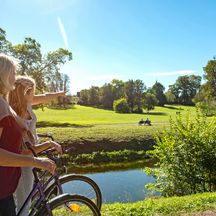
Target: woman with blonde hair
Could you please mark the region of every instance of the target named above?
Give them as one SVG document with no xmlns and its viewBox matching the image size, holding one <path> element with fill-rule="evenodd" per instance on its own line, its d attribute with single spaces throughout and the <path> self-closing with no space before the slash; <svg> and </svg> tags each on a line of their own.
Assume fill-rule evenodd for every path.
<svg viewBox="0 0 216 216">
<path fill-rule="evenodd" d="M 40 144 L 36 132 L 36 120 L 37 122 L 36 116 L 32 110 L 32 104 L 34 103 L 35 93 L 35 80 L 27 76 L 18 76 L 15 82 L 15 86 L 14 90 L 9 93 L 9 103 L 10 105 L 28 126 L 31 133 L 34 137 L 30 141 L 35 152 L 38 153 L 49 148 L 55 148 L 58 153 L 62 153 L 61 145 L 55 142 L 50 140 Z M 19 211 L 31 190 L 33 186 L 34 179 L 33 177 L 32 168 L 24 167 L 22 170 L 22 174 L 15 194 L 17 203 L 17 210 Z M 23 148 L 22 153 L 27 155 L 32 153 L 24 145 Z M 40 95 L 40 98 L 43 98 L 43 101 L 48 101 L 51 97 L 47 98 L 46 99 L 46 95 Z M 30 203 L 24 214 L 24 215 L 28 215 L 28 211 L 30 207 Z M 29 141 L 29 137 L 26 135 L 24 138 L 24 142 Z M 57 96 L 64 93 L 53 93 L 52 98 L 56 95 Z"/>
<path fill-rule="evenodd" d="M 21 173 L 20 167 L 27 167 L 27 166 L 40 168 L 45 169 L 53 173 L 55 169 L 56 165 L 52 160 L 45 158 L 37 158 L 21 155 L 22 135 L 24 129 L 28 129 L 24 122 L 20 119 L 14 111 L 9 105 L 7 100 L 7 96 L 9 92 L 13 90 L 15 81 L 16 65 L 15 61 L 9 57 L 3 54 L 0 54 L 0 157 L 0 216 L 12 216 L 16 215 L 13 194 L 16 189 Z"/>
</svg>

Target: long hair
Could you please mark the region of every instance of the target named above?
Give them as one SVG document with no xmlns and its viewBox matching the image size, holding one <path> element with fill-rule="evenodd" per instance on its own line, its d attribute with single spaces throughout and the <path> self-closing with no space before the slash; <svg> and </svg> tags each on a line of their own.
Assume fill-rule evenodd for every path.
<svg viewBox="0 0 216 216">
<path fill-rule="evenodd" d="M 35 80 L 27 76 L 20 76 L 16 78 L 15 87 L 15 89 L 9 93 L 9 103 L 10 105 L 20 117 L 24 117 L 25 114 L 27 110 L 27 102 L 25 98 L 26 93 L 27 94 L 35 88 Z"/>
<path fill-rule="evenodd" d="M 8 81 L 10 73 L 15 72 L 17 67 L 17 62 L 16 64 L 15 60 L 8 56 L 2 53 L 0 53 L 0 94 L 2 94 L 5 98 L 9 91 L 11 91 L 13 88 Z"/>
</svg>

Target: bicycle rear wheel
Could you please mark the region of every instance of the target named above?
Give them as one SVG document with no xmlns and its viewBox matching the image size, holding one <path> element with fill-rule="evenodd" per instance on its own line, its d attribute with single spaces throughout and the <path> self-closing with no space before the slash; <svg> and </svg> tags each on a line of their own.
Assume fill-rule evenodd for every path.
<svg viewBox="0 0 216 216">
<path fill-rule="evenodd" d="M 65 175 L 59 178 L 59 180 L 63 190 L 63 193 L 74 194 L 78 194 L 86 197 L 95 203 L 99 210 L 101 209 L 102 201 L 102 195 L 100 190 L 98 186 L 93 180 L 86 176 L 68 174 L 70 175 Z M 50 199 L 60 194 L 58 187 L 54 182 L 53 184 L 48 187 L 45 191 L 46 196 L 49 200 Z"/>
<path fill-rule="evenodd" d="M 50 201 L 50 208 L 53 216 L 99 216 L 101 215 L 99 210 L 93 202 L 87 198 L 79 195 L 74 195 L 64 194 L 55 198 Z M 42 216 L 46 216 L 49 215 L 47 210 L 45 207 L 38 215 Z"/>
</svg>

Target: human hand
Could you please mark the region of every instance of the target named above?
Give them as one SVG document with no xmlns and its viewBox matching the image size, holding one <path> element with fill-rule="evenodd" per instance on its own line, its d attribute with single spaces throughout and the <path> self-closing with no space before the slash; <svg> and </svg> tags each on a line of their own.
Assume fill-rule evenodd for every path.
<svg viewBox="0 0 216 216">
<path fill-rule="evenodd" d="M 46 158 L 34 158 L 35 165 L 33 165 L 37 168 L 49 171 L 52 174 L 56 173 L 55 172 L 56 166 L 55 162 L 50 159 Z"/>
<path fill-rule="evenodd" d="M 52 148 L 56 148 L 55 149 L 59 154 L 63 154 L 62 146 L 56 142 L 54 141 L 50 141 L 51 145 Z"/>
</svg>

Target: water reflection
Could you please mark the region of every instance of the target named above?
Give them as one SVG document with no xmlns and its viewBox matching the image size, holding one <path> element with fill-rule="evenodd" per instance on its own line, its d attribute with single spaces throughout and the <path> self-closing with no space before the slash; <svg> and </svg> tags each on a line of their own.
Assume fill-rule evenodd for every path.
<svg viewBox="0 0 216 216">
<path fill-rule="evenodd" d="M 160 194 L 147 190 L 145 187 L 146 184 L 155 182 L 154 178 L 146 174 L 143 168 L 147 166 L 149 167 L 153 167 L 156 161 L 136 161 L 138 162 L 130 163 L 108 164 L 104 165 L 84 167 L 84 169 L 74 167 L 69 170 L 72 172 L 80 173 L 87 170 L 92 173 L 84 174 L 93 179 L 97 183 L 101 190 L 103 198 L 103 203 L 126 202 L 132 202 L 142 200 L 147 196 L 158 195 Z"/>
<path fill-rule="evenodd" d="M 153 195 L 157 195 L 157 194 L 150 191 L 145 188 L 146 184 L 155 182 L 154 178 L 150 176 L 146 175 L 146 174 L 143 169 L 134 169 L 136 170 L 116 171 L 107 172 L 101 173 L 90 174 L 86 175 L 88 176 L 94 180 L 99 186 L 101 190 L 103 197 L 103 203 L 126 202 L 132 202 L 140 200 L 142 200 L 147 196 Z"/>
</svg>

